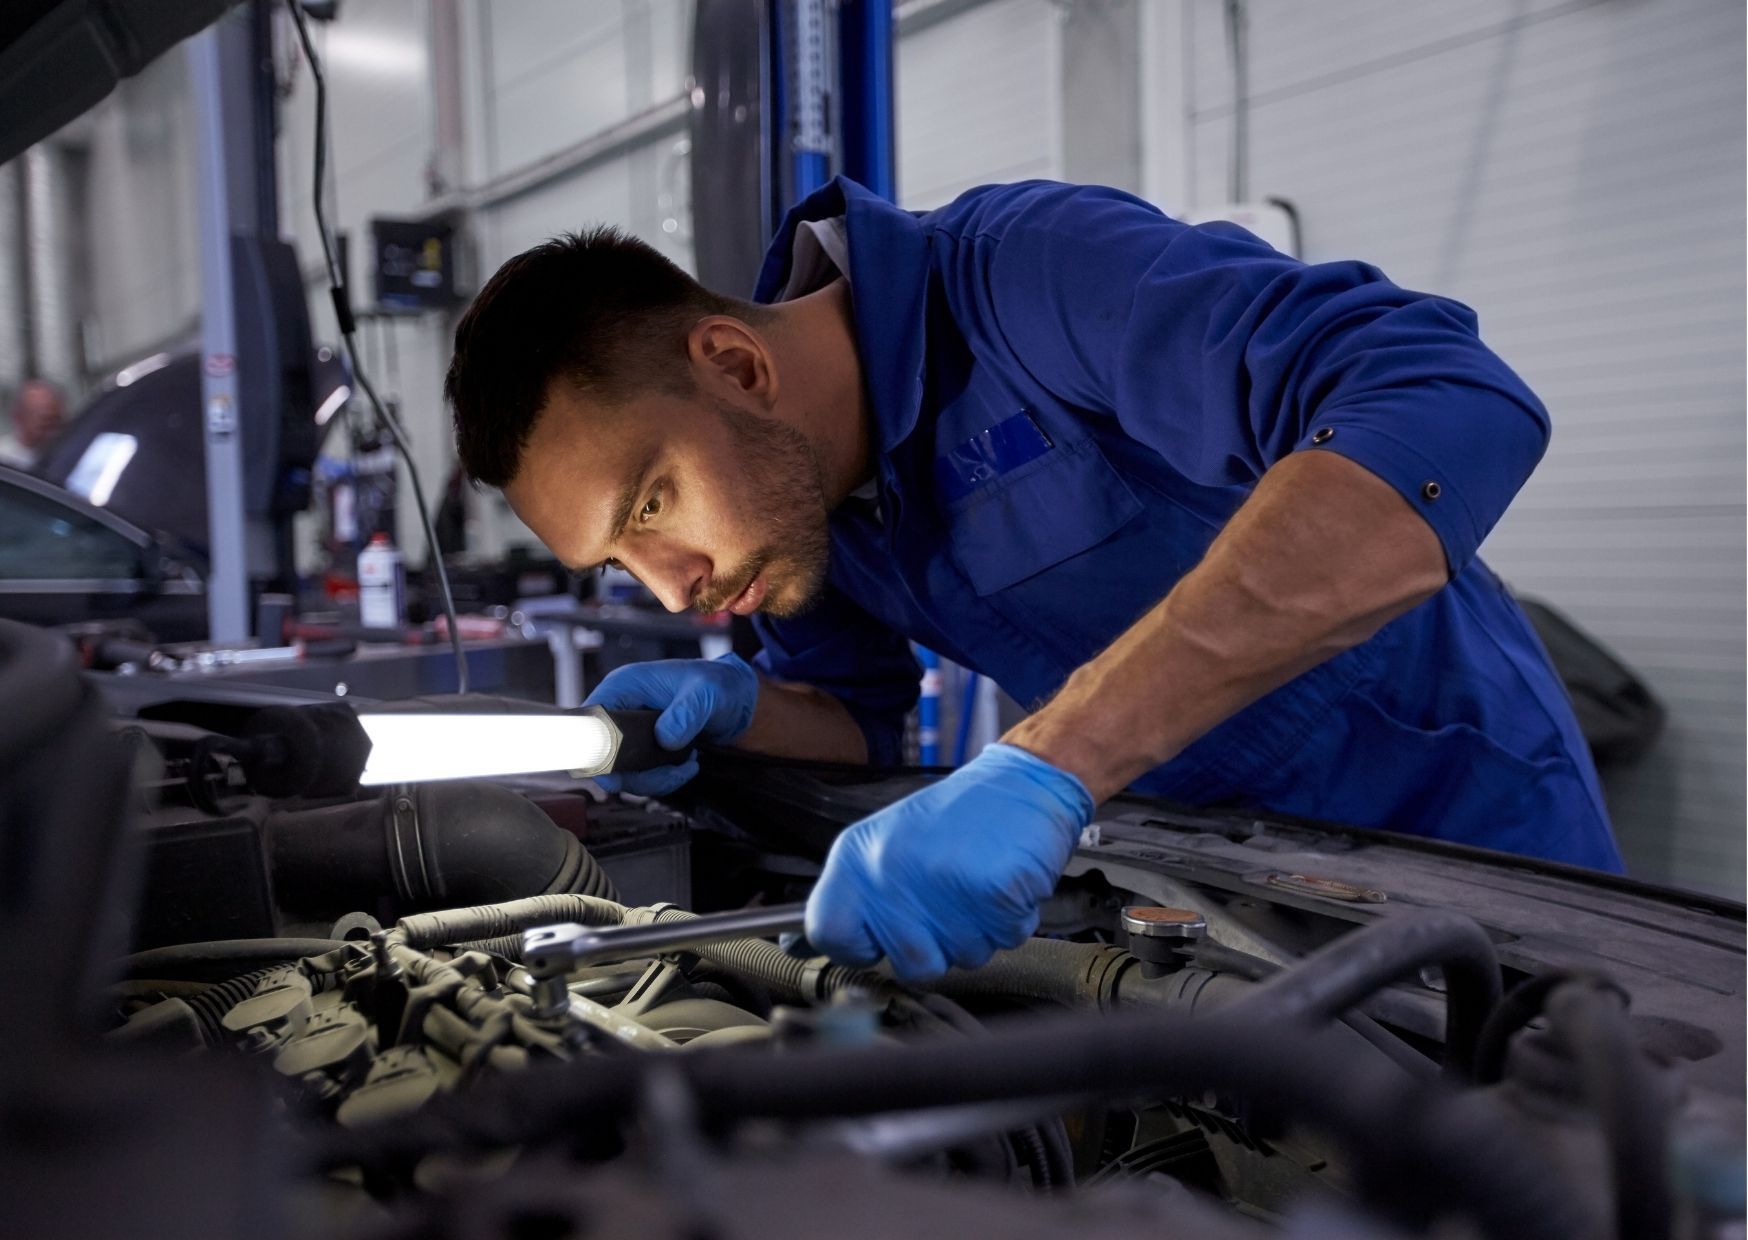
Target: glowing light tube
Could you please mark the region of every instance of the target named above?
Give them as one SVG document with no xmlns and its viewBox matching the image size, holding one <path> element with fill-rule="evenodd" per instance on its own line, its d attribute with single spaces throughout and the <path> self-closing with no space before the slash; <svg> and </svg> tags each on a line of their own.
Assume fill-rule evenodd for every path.
<svg viewBox="0 0 1748 1240">
<path fill-rule="evenodd" d="M 564 770 L 583 777 L 611 769 L 619 738 L 612 722 L 600 715 L 390 713 L 360 714 L 359 719 L 372 745 L 360 782 L 364 786 L 488 777 Z"/>
</svg>

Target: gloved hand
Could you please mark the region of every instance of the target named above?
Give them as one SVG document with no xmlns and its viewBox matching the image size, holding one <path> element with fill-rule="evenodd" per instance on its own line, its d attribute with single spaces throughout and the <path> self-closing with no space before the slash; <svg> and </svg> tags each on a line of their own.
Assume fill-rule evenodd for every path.
<svg viewBox="0 0 1748 1240">
<path fill-rule="evenodd" d="M 999 949 L 1017 947 L 1037 929 L 1040 903 L 1050 894 L 1095 806 L 1081 780 L 1016 746 L 995 743 L 957 772 L 852 826 L 835 841 L 807 907 L 806 934 L 813 947 L 843 964 L 867 965 L 886 955 L 900 980 L 920 981 L 943 974 L 950 966 L 977 967 Z"/>
<path fill-rule="evenodd" d="M 715 660 L 683 659 L 641 662 L 610 671 L 584 703 L 612 709 L 654 709 L 662 711 L 654 727 L 657 743 L 676 752 L 676 763 L 641 772 L 596 775 L 595 782 L 608 792 L 626 791 L 642 796 L 659 796 L 674 791 L 697 774 L 696 740 L 726 745 L 741 736 L 752 722 L 760 681 L 753 668 L 732 653 Z"/>
</svg>

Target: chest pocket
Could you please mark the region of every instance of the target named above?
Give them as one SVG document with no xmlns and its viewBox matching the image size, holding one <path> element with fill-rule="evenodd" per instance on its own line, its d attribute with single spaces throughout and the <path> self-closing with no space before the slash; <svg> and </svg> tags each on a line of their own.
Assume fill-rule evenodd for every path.
<svg viewBox="0 0 1748 1240">
<path fill-rule="evenodd" d="M 1112 535 L 1142 511 L 1142 503 L 1093 442 L 1085 440 L 1056 444 L 1041 455 L 981 485 L 948 506 L 949 541 L 955 558 L 977 595 L 983 598 L 1011 587 L 1089 549 Z"/>
</svg>

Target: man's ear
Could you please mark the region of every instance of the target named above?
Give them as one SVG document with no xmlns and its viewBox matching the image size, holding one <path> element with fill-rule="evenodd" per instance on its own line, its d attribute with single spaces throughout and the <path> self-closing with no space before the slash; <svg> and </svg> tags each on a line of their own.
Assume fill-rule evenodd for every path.
<svg viewBox="0 0 1748 1240">
<path fill-rule="evenodd" d="M 725 315 L 712 315 L 699 320 L 688 333 L 687 344 L 689 359 L 703 389 L 743 401 L 750 399 L 759 407 L 768 409 L 776 405 L 778 381 L 774 357 L 767 341 L 743 320 Z"/>
</svg>

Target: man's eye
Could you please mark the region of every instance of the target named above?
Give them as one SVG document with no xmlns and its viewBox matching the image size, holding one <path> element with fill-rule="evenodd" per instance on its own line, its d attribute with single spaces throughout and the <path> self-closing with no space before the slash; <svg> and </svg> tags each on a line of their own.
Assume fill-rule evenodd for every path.
<svg viewBox="0 0 1748 1240">
<path fill-rule="evenodd" d="M 658 492 L 650 497 L 639 512 L 638 519 L 642 522 L 646 522 L 656 515 L 661 511 L 662 505 L 660 493 Z"/>
</svg>

